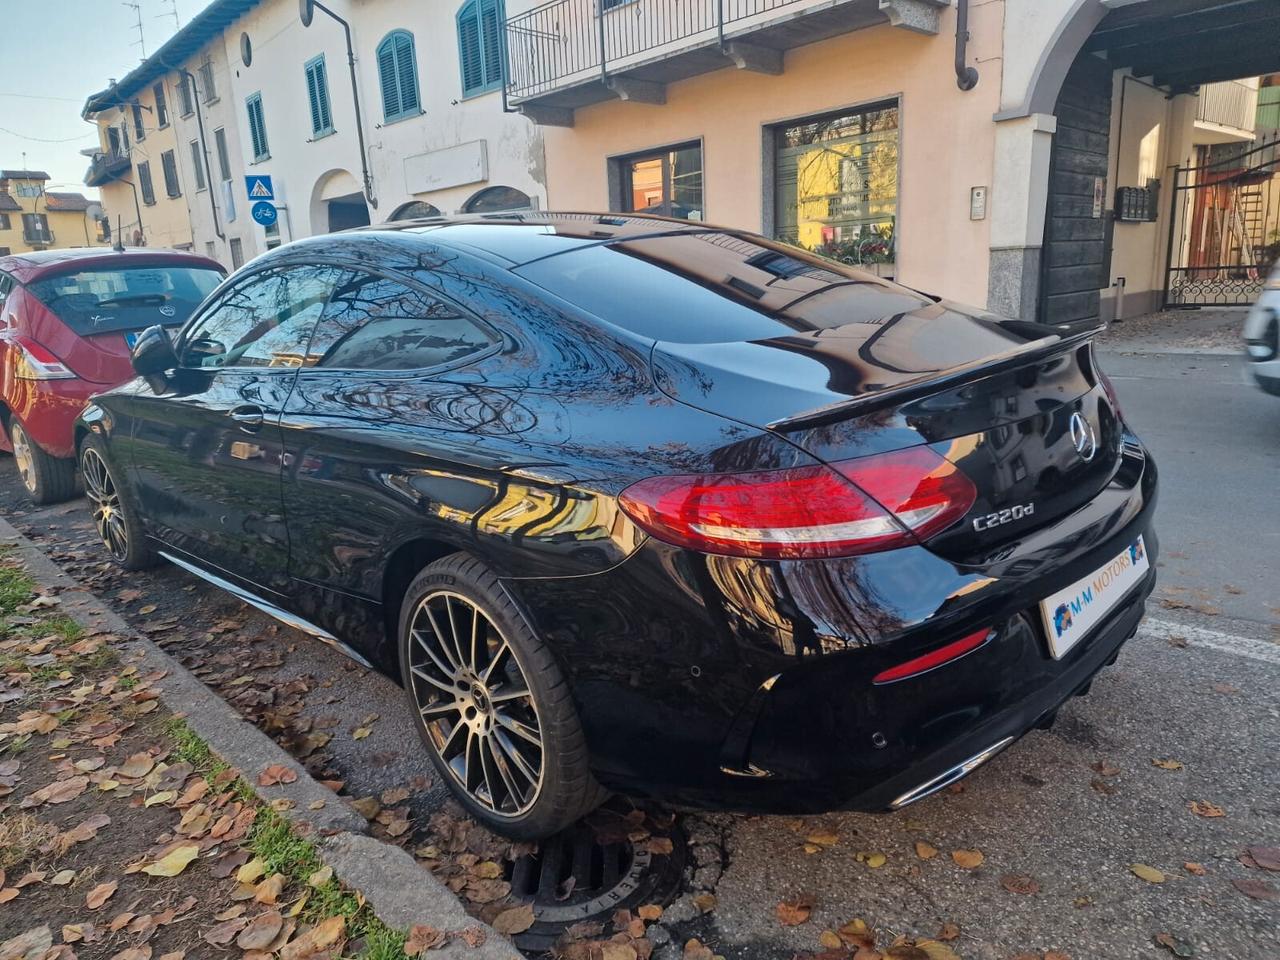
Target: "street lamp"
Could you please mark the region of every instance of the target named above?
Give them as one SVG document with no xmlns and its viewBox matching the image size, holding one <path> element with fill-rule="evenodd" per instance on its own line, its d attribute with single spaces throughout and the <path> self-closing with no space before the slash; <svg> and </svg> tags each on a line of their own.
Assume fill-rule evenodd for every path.
<svg viewBox="0 0 1280 960">
<path fill-rule="evenodd" d="M 359 147 L 365 199 L 371 208 L 377 210 L 377 201 L 373 192 L 373 183 L 368 167 L 354 57 L 350 27 L 346 20 L 339 16 L 317 0 L 299 0 L 299 15 L 303 27 L 310 27 L 314 16 L 314 11 L 318 9 L 340 24 L 343 28 L 345 36 Z"/>
</svg>

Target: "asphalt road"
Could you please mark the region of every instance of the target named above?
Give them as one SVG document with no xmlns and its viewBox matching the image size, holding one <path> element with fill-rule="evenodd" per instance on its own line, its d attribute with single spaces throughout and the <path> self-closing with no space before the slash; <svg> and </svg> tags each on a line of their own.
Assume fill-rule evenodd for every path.
<svg viewBox="0 0 1280 960">
<path fill-rule="evenodd" d="M 1248 868 L 1236 858 L 1245 845 L 1280 846 L 1280 589 L 1280 522 L 1273 502 L 1280 469 L 1280 402 L 1245 385 L 1238 360 L 1221 357 L 1106 355 L 1127 418 L 1151 447 L 1161 466 L 1162 585 L 1146 626 L 1088 695 L 1065 706 L 1054 729 L 1030 734 L 971 777 L 960 792 L 945 792 L 891 817 L 844 814 L 812 818 L 705 816 L 686 821 L 693 832 L 721 837 L 724 858 L 699 874 L 718 899 L 710 916 L 672 931 L 675 942 L 658 948 L 656 960 L 680 957 L 679 943 L 693 931 L 732 960 L 773 960 L 821 950 L 820 933 L 860 917 L 878 931 L 881 950 L 896 936 L 929 937 L 949 923 L 961 928 L 951 946 L 964 960 L 1004 960 L 1021 952 L 1061 951 L 1073 960 L 1170 957 L 1152 936 L 1168 933 L 1203 957 L 1261 960 L 1280 958 L 1280 901 L 1247 897 L 1231 881 L 1263 880 L 1280 889 L 1280 875 Z M 321 733 L 333 737 L 308 757 L 314 773 L 342 781 L 352 798 L 408 786 L 415 830 L 401 839 L 411 847 L 432 841 L 426 822 L 445 800 L 422 753 L 399 688 L 172 567 L 125 575 L 103 562 L 82 501 L 34 511 L 17 492 L 11 459 L 0 457 L 0 510 L 62 565 L 283 740 Z M 778 923 L 776 904 L 799 896 L 813 902 L 812 917 L 796 927 Z M 1012 893 L 1001 884 L 1006 875 L 1030 876 L 1039 892 Z M 949 855 L 959 849 L 981 851 L 982 865 L 964 870 Z M 1151 884 L 1130 872 L 1135 862 L 1159 869 L 1166 880 Z M 1204 818 L 1188 808 L 1192 800 L 1214 804 L 1224 815 Z M 667 916 L 673 920 L 693 913 L 687 895 Z M 806 853 L 806 838 L 815 834 L 835 843 Z M 916 855 L 916 840 L 941 851 L 928 861 Z M 1179 761 L 1180 769 L 1157 768 L 1154 759 Z M 872 869 L 866 856 L 878 852 L 886 862 Z"/>
</svg>

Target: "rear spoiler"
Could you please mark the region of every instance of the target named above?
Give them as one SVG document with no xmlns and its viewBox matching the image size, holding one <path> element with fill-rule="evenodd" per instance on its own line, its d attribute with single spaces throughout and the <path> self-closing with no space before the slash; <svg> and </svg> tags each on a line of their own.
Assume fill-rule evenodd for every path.
<svg viewBox="0 0 1280 960">
<path fill-rule="evenodd" d="M 1018 348 L 949 369 L 940 374 L 925 375 L 884 390 L 817 408 L 768 423 L 767 429 L 782 431 L 816 427 L 844 419 L 855 413 L 873 412 L 886 405 L 902 403 L 937 392 L 941 389 L 995 374 L 1071 350 L 1088 342 L 1106 327 L 1101 325 L 1064 337 L 1048 337 L 1029 342 Z"/>
</svg>

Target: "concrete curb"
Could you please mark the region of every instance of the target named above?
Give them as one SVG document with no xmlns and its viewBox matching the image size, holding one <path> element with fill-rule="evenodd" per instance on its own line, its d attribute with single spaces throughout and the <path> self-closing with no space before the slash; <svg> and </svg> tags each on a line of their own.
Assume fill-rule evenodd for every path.
<svg viewBox="0 0 1280 960">
<path fill-rule="evenodd" d="M 117 635 L 116 651 L 143 674 L 157 672 L 165 674 L 156 684 L 161 700 L 226 762 L 240 771 L 245 781 L 265 803 L 284 797 L 294 801 L 291 809 L 282 812 L 298 832 L 315 842 L 321 859 L 345 885 L 362 893 L 380 920 L 402 931 L 415 924 L 426 924 L 448 932 L 479 926 L 486 934 L 484 943 L 474 948 L 455 938 L 430 956 L 488 960 L 521 960 L 521 955 L 504 936 L 467 914 L 460 900 L 428 870 L 419 866 L 408 852 L 370 836 L 366 819 L 314 779 L 294 758 L 234 710 L 171 656 L 128 624 L 52 562 L 7 520 L 0 516 L 0 545 L 9 546 L 32 578 L 45 591 L 60 597 L 59 610 L 89 631 Z M 297 773 L 295 782 L 263 788 L 257 784 L 257 774 L 269 765 L 282 765 Z M 325 801 L 319 810 L 309 809 L 313 801 Z"/>
</svg>

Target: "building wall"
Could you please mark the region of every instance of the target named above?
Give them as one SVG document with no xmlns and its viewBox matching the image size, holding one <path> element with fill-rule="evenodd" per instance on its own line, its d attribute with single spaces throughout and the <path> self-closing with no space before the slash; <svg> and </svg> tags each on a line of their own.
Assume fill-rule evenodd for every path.
<svg viewBox="0 0 1280 960">
<path fill-rule="evenodd" d="M 462 3 L 408 4 L 394 0 L 334 0 L 329 6 L 351 24 L 370 173 L 377 207 L 368 211 L 372 223 L 384 222 L 405 202 L 423 199 L 447 214 L 458 211 L 469 197 L 487 186 L 506 185 L 528 194 L 539 207 L 546 204 L 541 133 L 523 117 L 503 112 L 500 91 L 466 99 L 462 97 L 454 17 Z M 360 190 L 361 164 L 342 26 L 318 11 L 310 28 L 302 27 L 294 0 L 272 0 L 250 12 L 226 32 L 227 51 L 237 51 L 240 32 L 247 32 L 253 46 L 252 65 L 244 66 L 232 52 L 232 97 L 246 174 L 271 174 L 281 215 L 281 230 L 286 240 L 328 231 L 327 200 Z M 388 123 L 384 122 L 375 52 L 378 44 L 394 28 L 413 33 L 423 115 Z M 334 133 L 313 141 L 303 64 L 321 53 L 325 58 Z M 270 158 L 253 161 L 245 105 L 247 96 L 261 93 Z M 241 185 L 237 203 L 246 199 Z"/>
<path fill-rule="evenodd" d="M 100 245 L 104 242 L 99 240 L 97 224 L 83 211 L 49 211 L 46 196 L 27 197 L 19 195 L 17 188 L 18 184 L 39 188 L 44 185 L 41 181 L 15 179 L 0 184 L 0 191 L 7 189 L 9 195 L 22 209 L 0 211 L 8 217 L 9 229 L 0 226 L 0 248 L 5 248 L 11 253 L 27 252 L 36 249 L 58 249 Z M 22 217 L 23 213 L 30 214 L 45 214 L 52 239 L 52 243 L 33 245 L 25 240 Z"/>
<path fill-rule="evenodd" d="M 958 90 L 953 67 L 954 10 L 944 11 L 940 35 L 927 36 L 884 24 L 786 52 L 781 76 L 728 68 L 668 85 L 664 106 L 612 100 L 577 110 L 573 128 L 545 128 L 549 203 L 558 209 L 608 209 L 608 157 L 699 139 L 703 145 L 705 219 L 713 223 L 762 231 L 774 186 L 766 172 L 765 127 L 845 107 L 897 98 L 900 104 L 897 277 L 904 283 L 972 303 L 986 303 L 989 219 L 970 220 L 970 188 L 993 186 L 993 143 L 989 134 L 1000 91 L 1001 2 L 971 8 L 969 58 L 983 73 L 977 88 L 966 93 Z"/>
</svg>

